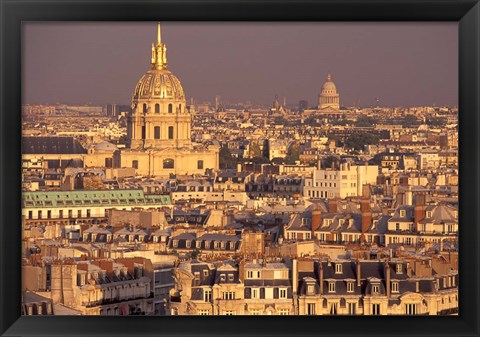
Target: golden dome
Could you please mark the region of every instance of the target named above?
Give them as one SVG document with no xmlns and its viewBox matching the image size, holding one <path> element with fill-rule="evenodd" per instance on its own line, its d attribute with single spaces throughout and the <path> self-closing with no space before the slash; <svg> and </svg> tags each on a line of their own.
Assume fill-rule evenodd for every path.
<svg viewBox="0 0 480 337">
<path fill-rule="evenodd" d="M 168 63 L 166 55 L 166 45 L 162 42 L 161 38 L 160 23 L 158 23 L 157 38 L 156 44 L 152 44 L 151 69 L 138 81 L 133 94 L 132 100 L 168 99 L 179 100 L 185 100 L 184 92 L 180 82 L 177 77 L 173 75 L 170 71 L 166 69 Z"/>
<path fill-rule="evenodd" d="M 134 90 L 132 100 L 144 99 L 146 100 L 155 99 L 164 99 L 185 100 L 185 96 L 184 91 L 178 78 L 169 71 L 165 69 L 151 69 L 144 74 L 138 82 Z"/>
</svg>

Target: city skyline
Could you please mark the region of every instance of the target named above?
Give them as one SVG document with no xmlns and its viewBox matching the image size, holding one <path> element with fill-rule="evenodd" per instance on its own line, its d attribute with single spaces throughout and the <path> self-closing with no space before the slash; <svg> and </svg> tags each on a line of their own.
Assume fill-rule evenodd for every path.
<svg viewBox="0 0 480 337">
<path fill-rule="evenodd" d="M 182 80 L 187 98 L 194 97 L 196 102 L 213 101 L 217 94 L 226 102 L 251 101 L 256 104 L 271 104 L 276 93 L 282 102 L 285 95 L 288 103 L 295 105 L 304 98 L 313 106 L 327 74 L 331 73 L 342 97 L 341 106 L 367 106 L 379 104 L 383 106 L 456 106 L 458 98 L 457 24 L 453 23 L 394 23 L 358 23 L 182 23 L 164 22 L 162 26 L 163 38 L 168 47 L 169 62 L 168 68 Z M 24 25 L 23 58 L 24 72 L 23 103 L 30 104 L 54 103 L 87 104 L 125 103 L 130 101 L 134 84 L 149 67 L 148 61 L 155 23 L 28 23 Z"/>
</svg>

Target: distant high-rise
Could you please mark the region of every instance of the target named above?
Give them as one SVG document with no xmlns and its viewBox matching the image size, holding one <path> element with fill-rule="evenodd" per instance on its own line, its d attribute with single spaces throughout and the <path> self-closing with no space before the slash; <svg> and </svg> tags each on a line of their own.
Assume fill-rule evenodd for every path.
<svg viewBox="0 0 480 337">
<path fill-rule="evenodd" d="M 328 74 L 326 81 L 323 85 L 319 98 L 318 105 L 318 109 L 322 109 L 329 108 L 338 109 L 340 108 L 339 99 L 339 95 L 335 85 L 330 74 Z"/>
</svg>

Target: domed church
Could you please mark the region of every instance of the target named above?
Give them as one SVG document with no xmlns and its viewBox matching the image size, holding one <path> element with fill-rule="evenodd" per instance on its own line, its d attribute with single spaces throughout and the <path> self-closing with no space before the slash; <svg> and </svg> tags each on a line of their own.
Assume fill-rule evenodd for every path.
<svg viewBox="0 0 480 337">
<path fill-rule="evenodd" d="M 335 85 L 330 74 L 328 74 L 326 81 L 322 87 L 321 93 L 319 94 L 318 107 L 319 110 L 329 108 L 338 110 L 339 108 L 340 110 L 339 95 Z"/>
<path fill-rule="evenodd" d="M 136 84 L 132 97 L 132 111 L 127 118 L 127 148 L 121 152 L 121 167 L 135 167 L 137 175 L 166 176 L 170 174 L 204 174 L 206 169 L 219 169 L 219 147 L 215 145 L 207 146 L 192 144 L 191 139 L 191 115 L 186 106 L 185 94 L 180 81 L 172 72 L 167 69 L 166 45 L 162 43 L 160 25 L 158 23 L 157 39 L 156 44 L 152 44 L 151 69 L 146 72 Z"/>
</svg>

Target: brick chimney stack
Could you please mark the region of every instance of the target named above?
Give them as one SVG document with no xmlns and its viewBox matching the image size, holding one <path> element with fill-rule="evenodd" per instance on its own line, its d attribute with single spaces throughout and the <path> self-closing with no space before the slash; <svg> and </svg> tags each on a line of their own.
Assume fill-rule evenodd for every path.
<svg viewBox="0 0 480 337">
<path fill-rule="evenodd" d="M 331 213 L 336 213 L 338 210 L 338 201 L 335 199 L 330 199 L 328 202 L 328 212 Z"/>
<path fill-rule="evenodd" d="M 365 234 L 372 224 L 372 215 L 370 205 L 370 200 L 366 198 L 362 198 L 360 202 L 361 204 L 362 221 L 361 234 L 361 242 L 365 242 Z"/>
<path fill-rule="evenodd" d="M 417 194 L 415 197 L 414 218 L 414 226 L 417 231 L 419 231 L 419 221 L 425 218 L 426 214 L 425 199 L 425 195 L 423 194 Z"/>
<path fill-rule="evenodd" d="M 312 231 L 311 234 L 312 239 L 316 238 L 315 237 L 315 231 L 319 228 L 321 227 L 321 206 L 317 204 L 313 204 L 312 208 L 312 212 L 311 231 Z"/>
</svg>

